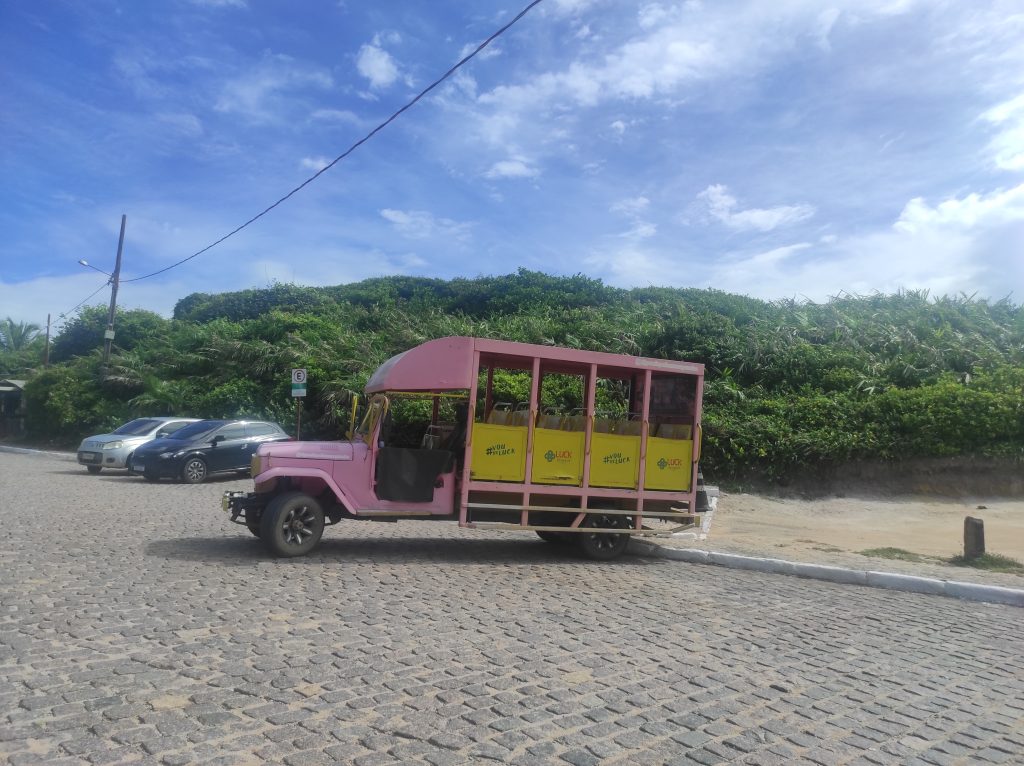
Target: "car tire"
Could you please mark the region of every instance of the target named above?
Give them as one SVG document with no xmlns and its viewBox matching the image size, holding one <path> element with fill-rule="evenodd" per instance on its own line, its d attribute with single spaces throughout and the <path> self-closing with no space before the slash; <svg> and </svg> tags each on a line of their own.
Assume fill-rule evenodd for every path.
<svg viewBox="0 0 1024 766">
<path fill-rule="evenodd" d="M 90 465 L 85 467 L 89 474 L 96 475 L 100 473 L 103 467 L 99 466 Z"/>
<path fill-rule="evenodd" d="M 578 543 L 583 553 L 589 558 L 602 561 L 607 561 L 617 558 L 624 553 L 629 543 L 630 535 L 626 534 L 604 533 L 591 533 L 583 532 L 578 535 Z M 628 529 L 630 525 L 630 517 L 608 514 L 603 514 L 599 511 L 589 513 L 581 526 L 585 528 L 597 529 L 602 528 L 613 528 Z"/>
<path fill-rule="evenodd" d="M 544 530 L 535 530 L 537 535 L 546 542 L 558 545 L 565 545 L 572 542 L 571 533 L 560 532 Z"/>
<path fill-rule="evenodd" d="M 208 475 L 208 470 L 205 462 L 201 457 L 193 456 L 186 459 L 181 472 L 182 481 L 188 484 L 198 484 L 204 482 Z"/>
<path fill-rule="evenodd" d="M 301 492 L 287 492 L 274 497 L 263 511 L 261 518 L 260 537 L 272 552 L 279 557 L 295 557 L 307 554 L 316 546 L 322 536 L 325 524 L 324 513 L 319 503 L 311 497 Z"/>
</svg>

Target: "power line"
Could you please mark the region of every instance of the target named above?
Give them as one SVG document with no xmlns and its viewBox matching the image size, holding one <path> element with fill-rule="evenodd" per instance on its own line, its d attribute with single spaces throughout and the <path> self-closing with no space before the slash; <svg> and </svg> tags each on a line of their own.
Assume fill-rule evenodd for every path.
<svg viewBox="0 0 1024 766">
<path fill-rule="evenodd" d="M 141 281 L 168 271 L 185 263 L 206 252 L 244 229 L 287 200 L 349 155 L 409 109 L 515 24 L 543 0 L 533 0 L 510 21 L 495 32 L 417 95 L 331 162 L 268 207 L 216 241 L 189 256 L 161 269 L 145 275 L 131 279 L 122 279 L 121 283 Z"/>
<path fill-rule="evenodd" d="M 71 314 L 87 302 L 98 293 L 110 284 L 110 279 L 70 310 L 63 312 L 58 315 L 59 318 L 63 318 L 66 316 Z"/>
</svg>

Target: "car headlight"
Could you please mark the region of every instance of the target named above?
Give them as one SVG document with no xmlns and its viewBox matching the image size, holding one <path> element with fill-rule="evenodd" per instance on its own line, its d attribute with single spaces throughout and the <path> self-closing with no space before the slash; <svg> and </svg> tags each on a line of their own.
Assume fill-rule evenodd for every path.
<svg viewBox="0 0 1024 766">
<path fill-rule="evenodd" d="M 124 442 L 119 440 L 117 441 L 109 442 L 104 444 L 103 447 L 104 450 L 110 450 L 119 449 L 123 446 Z"/>
<path fill-rule="evenodd" d="M 163 459 L 168 459 L 179 456 L 179 453 L 169 451 L 167 452 L 160 453 L 159 457 Z"/>
</svg>

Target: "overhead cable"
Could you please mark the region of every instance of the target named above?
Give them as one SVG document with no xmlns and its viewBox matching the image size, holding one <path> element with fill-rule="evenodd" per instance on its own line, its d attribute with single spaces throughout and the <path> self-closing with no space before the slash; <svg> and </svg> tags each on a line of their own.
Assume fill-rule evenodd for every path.
<svg viewBox="0 0 1024 766">
<path fill-rule="evenodd" d="M 349 155 L 414 105 L 505 32 L 543 0 L 533 0 L 510 21 L 495 32 L 412 99 L 328 164 L 269 206 L 227 234 L 207 246 L 187 257 L 154 272 L 130 279 L 121 279 L 121 283 L 141 281 L 171 270 L 201 255 L 244 229 L 287 200 Z"/>
<path fill-rule="evenodd" d="M 98 293 L 110 284 L 110 279 L 96 290 L 75 306 L 67 311 L 58 314 L 58 318 L 63 318 L 70 315 L 96 295 Z"/>
</svg>

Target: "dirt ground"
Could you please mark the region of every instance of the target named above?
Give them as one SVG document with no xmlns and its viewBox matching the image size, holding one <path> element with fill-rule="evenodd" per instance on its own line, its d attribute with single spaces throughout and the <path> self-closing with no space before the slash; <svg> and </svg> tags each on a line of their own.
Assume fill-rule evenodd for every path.
<svg viewBox="0 0 1024 766">
<path fill-rule="evenodd" d="M 964 517 L 971 516 L 984 520 L 986 551 L 1024 561 L 1024 499 L 974 499 L 970 501 L 923 498 L 886 499 L 846 497 L 809 500 L 776 498 L 760 495 L 723 493 L 710 531 L 709 542 L 734 544 L 745 548 L 771 550 L 780 558 L 821 558 L 797 555 L 801 553 L 844 552 L 855 553 L 874 548 L 899 548 L 924 556 L 945 559 L 962 553 Z"/>
</svg>

